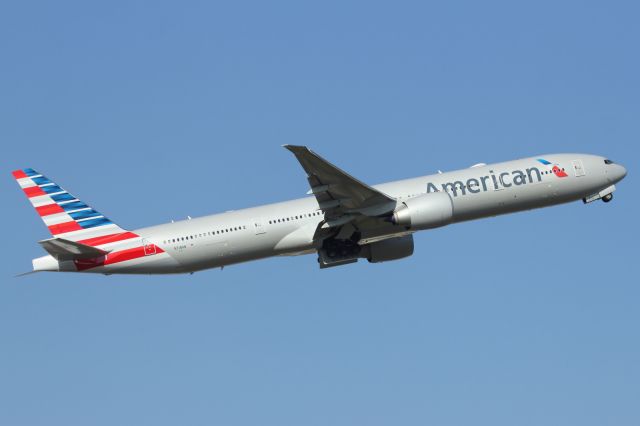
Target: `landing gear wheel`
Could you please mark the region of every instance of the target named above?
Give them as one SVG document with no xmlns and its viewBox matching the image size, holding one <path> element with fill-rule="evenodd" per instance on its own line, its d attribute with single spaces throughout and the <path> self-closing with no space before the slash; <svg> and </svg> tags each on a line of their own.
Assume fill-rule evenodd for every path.
<svg viewBox="0 0 640 426">
<path fill-rule="evenodd" d="M 613 198 L 613 194 L 609 193 L 611 194 L 608 194 L 603 197 L 602 196 L 602 201 L 606 203 L 610 202 Z"/>
</svg>

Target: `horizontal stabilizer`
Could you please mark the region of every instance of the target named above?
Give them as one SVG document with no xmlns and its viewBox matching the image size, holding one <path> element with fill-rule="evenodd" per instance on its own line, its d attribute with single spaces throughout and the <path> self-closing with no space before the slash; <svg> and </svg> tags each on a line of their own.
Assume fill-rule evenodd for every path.
<svg viewBox="0 0 640 426">
<path fill-rule="evenodd" d="M 14 276 L 16 278 L 25 276 L 40 272 L 42 272 L 43 271 L 35 270 L 34 271 L 30 271 L 18 274 Z"/>
<path fill-rule="evenodd" d="M 54 238 L 41 241 L 39 243 L 49 254 L 58 260 L 65 260 L 86 259 L 95 258 L 106 255 L 108 251 L 103 250 L 80 243 L 60 238 Z"/>
</svg>

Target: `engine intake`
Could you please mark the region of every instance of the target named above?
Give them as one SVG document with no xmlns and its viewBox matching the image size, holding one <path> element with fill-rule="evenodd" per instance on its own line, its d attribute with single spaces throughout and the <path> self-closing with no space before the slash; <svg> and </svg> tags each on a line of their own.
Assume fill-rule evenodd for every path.
<svg viewBox="0 0 640 426">
<path fill-rule="evenodd" d="M 436 228 L 450 224 L 453 219 L 453 203 L 450 195 L 445 191 L 426 194 L 405 200 L 401 204 L 394 212 L 391 218 L 392 223 L 416 230 Z"/>
</svg>

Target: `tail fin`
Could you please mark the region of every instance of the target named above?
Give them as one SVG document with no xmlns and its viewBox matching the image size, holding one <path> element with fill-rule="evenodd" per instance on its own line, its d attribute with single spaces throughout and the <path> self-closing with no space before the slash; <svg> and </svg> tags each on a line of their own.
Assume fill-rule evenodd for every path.
<svg viewBox="0 0 640 426">
<path fill-rule="evenodd" d="M 32 169 L 28 168 L 20 170 L 13 171 L 12 174 L 51 233 L 55 237 L 63 237 L 67 240 L 74 241 L 83 241 L 92 246 L 91 241 L 104 239 L 105 236 L 121 234 L 127 232 L 103 215 L 75 197 L 44 176 Z"/>
</svg>

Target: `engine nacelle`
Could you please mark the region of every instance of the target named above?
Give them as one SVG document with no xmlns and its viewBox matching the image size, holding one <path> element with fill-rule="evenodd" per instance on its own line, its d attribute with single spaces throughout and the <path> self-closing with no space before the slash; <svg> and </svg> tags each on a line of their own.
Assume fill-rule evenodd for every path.
<svg viewBox="0 0 640 426">
<path fill-rule="evenodd" d="M 428 229 L 435 228 L 447 225 L 451 223 L 453 219 L 453 203 L 451 197 L 447 192 L 441 191 L 426 194 L 405 200 L 395 211 L 391 218 L 392 223 L 414 229 Z"/>
<path fill-rule="evenodd" d="M 371 243 L 362 247 L 366 250 L 365 255 L 370 263 L 376 263 L 400 259 L 413 255 L 414 249 L 414 241 L 412 235 L 406 235 L 406 236 L 387 239 L 382 241 Z"/>
</svg>

